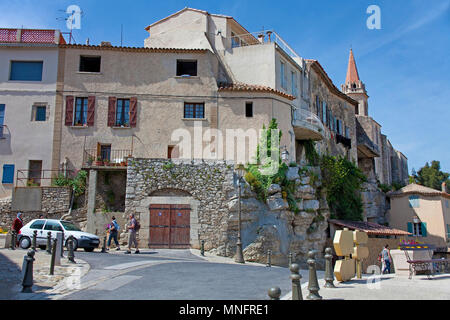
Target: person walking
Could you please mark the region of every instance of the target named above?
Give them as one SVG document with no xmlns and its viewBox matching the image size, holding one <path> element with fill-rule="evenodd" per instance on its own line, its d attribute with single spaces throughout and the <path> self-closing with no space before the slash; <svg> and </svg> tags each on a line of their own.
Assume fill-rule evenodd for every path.
<svg viewBox="0 0 450 320">
<path fill-rule="evenodd" d="M 12 231 L 15 231 L 16 235 L 18 235 L 20 230 L 23 226 L 22 213 L 20 212 L 19 211 L 16 218 L 13 222 L 12 229 Z M 17 241 L 16 243 L 16 247 L 18 245 Z"/>
<path fill-rule="evenodd" d="M 140 228 L 140 226 L 139 222 L 135 219 L 134 214 L 129 214 L 130 221 L 127 226 L 129 234 L 128 245 L 128 249 L 126 253 L 124 254 L 131 254 L 131 250 L 132 244 L 134 244 L 136 249 L 135 254 L 139 254 L 140 252 L 138 248 L 138 242 L 136 234 L 137 232 Z"/>
<path fill-rule="evenodd" d="M 392 260 L 389 249 L 389 245 L 387 243 L 381 253 L 382 257 L 382 262 L 384 262 L 383 274 L 389 274 L 391 273 L 391 269 L 390 267 Z"/>
<path fill-rule="evenodd" d="M 109 236 L 107 246 L 107 250 L 111 249 L 110 248 L 111 240 L 113 239 L 116 246 L 116 250 L 119 251 L 120 249 L 120 245 L 118 241 L 118 232 L 120 229 L 120 227 L 116 220 L 115 216 L 113 216 L 112 219 L 109 229 Z"/>
</svg>

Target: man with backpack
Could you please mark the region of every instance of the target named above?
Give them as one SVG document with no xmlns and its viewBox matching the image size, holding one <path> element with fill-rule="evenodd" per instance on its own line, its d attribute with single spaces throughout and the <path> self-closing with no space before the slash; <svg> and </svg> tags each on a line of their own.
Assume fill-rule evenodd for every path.
<svg viewBox="0 0 450 320">
<path fill-rule="evenodd" d="M 116 249 L 118 252 L 120 249 L 120 245 L 118 241 L 118 232 L 120 229 L 120 227 L 116 220 L 114 216 L 113 215 L 109 230 L 109 236 L 107 246 L 107 250 L 111 249 L 110 248 L 111 240 L 114 239 L 115 244 L 117 248 Z"/>
<path fill-rule="evenodd" d="M 136 249 L 135 254 L 139 254 L 140 253 L 138 247 L 138 242 L 136 234 L 139 230 L 140 226 L 139 222 L 135 219 L 134 214 L 129 214 L 130 221 L 128 224 L 129 237 L 128 242 L 128 249 L 126 253 L 124 254 L 131 254 L 131 248 L 132 244 L 134 244 Z"/>
</svg>

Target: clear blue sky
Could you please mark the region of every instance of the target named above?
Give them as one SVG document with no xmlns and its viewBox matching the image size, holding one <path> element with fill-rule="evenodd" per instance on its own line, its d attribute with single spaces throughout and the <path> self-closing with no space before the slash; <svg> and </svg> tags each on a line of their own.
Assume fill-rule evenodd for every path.
<svg viewBox="0 0 450 320">
<path fill-rule="evenodd" d="M 120 28 L 123 23 L 125 46 L 142 46 L 147 34 L 144 27 L 187 6 L 232 16 L 251 32 L 273 29 L 287 41 L 302 57 L 319 60 L 338 88 L 345 79 L 349 50 L 352 45 L 361 79 L 365 82 L 369 97 L 369 114 L 382 125 L 382 132 L 387 135 L 394 147 L 403 152 L 409 159 L 409 170 L 422 168 L 426 161 L 439 160 L 444 171 L 450 171 L 450 0 L 425 1 L 421 0 L 322 0 L 246 1 L 230 0 L 221 2 L 208 0 L 161 1 L 151 0 L 108 1 L 98 0 L 65 1 L 31 0 L 0 0 L 0 27 L 56 28 L 66 31 L 65 21 L 56 19 L 65 17 L 65 9 L 72 4 L 78 5 L 83 11 L 81 30 L 76 30 L 73 35 L 78 43 L 84 43 L 88 37 L 93 45 L 103 41 L 110 41 L 115 45 L 120 45 Z M 367 7 L 372 4 L 381 7 L 381 30 L 369 30 L 365 24 L 369 16 L 366 12 Z"/>
</svg>

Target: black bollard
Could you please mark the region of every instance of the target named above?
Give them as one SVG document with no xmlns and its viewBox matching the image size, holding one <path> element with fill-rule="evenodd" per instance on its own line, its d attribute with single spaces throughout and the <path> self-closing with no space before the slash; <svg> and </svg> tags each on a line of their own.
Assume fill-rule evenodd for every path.
<svg viewBox="0 0 450 320">
<path fill-rule="evenodd" d="M 301 289 L 301 284 L 300 279 L 302 278 L 299 271 L 301 267 L 297 264 L 291 264 L 290 267 L 291 275 L 290 277 L 292 281 L 292 300 L 303 300 Z"/>
<path fill-rule="evenodd" d="M 271 267 L 271 253 L 272 253 L 270 249 L 269 249 L 267 253 L 267 262 L 266 267 Z"/>
<path fill-rule="evenodd" d="M 332 249 L 330 248 L 326 248 L 325 251 L 325 255 L 324 257 L 326 261 L 325 268 L 325 280 L 326 282 L 324 286 L 326 288 L 336 288 L 333 282 L 334 280 L 334 275 L 332 263 L 333 256 L 332 255 Z"/>
<path fill-rule="evenodd" d="M 205 240 L 204 242 L 204 240 L 201 240 L 201 255 L 204 256 L 204 251 L 205 253 L 204 249 Z"/>
<path fill-rule="evenodd" d="M 106 253 L 106 236 L 104 236 L 103 246 L 101 250 L 101 253 Z"/>
<path fill-rule="evenodd" d="M 54 275 L 54 270 L 56 254 L 57 246 L 57 241 L 56 237 L 53 241 L 51 257 L 50 266 L 50 275 Z"/>
<path fill-rule="evenodd" d="M 11 239 L 10 248 L 11 250 L 15 250 L 16 243 L 15 236 L 15 231 L 12 231 L 11 234 Z"/>
<path fill-rule="evenodd" d="M 74 257 L 73 242 L 73 237 L 71 234 L 68 239 L 68 258 L 69 262 L 74 263 L 76 263 L 75 259 L 74 261 L 75 255 Z"/>
<path fill-rule="evenodd" d="M 316 262 L 314 258 L 316 253 L 312 250 L 308 252 L 308 256 L 309 258 L 307 262 L 309 266 L 309 281 L 308 286 L 309 294 L 307 297 L 308 300 L 320 300 L 323 298 L 317 293 L 320 289 L 318 283 L 316 269 Z"/>
<path fill-rule="evenodd" d="M 47 241 L 46 250 L 48 254 L 51 254 L 52 251 L 51 246 L 51 233 L 50 230 L 47 234 Z"/>
<path fill-rule="evenodd" d="M 35 230 L 33 231 L 32 244 L 32 248 L 35 252 L 36 250 L 37 234 L 37 230 Z"/>
<path fill-rule="evenodd" d="M 268 294 L 270 298 L 270 300 L 280 300 L 281 293 L 281 289 L 278 287 L 273 287 L 268 290 Z"/>
<path fill-rule="evenodd" d="M 22 293 L 32 293 L 33 279 L 33 262 L 36 260 L 34 259 L 35 251 L 31 248 L 27 253 L 27 254 L 24 258 L 22 269 L 23 280 L 22 281 Z"/>
</svg>

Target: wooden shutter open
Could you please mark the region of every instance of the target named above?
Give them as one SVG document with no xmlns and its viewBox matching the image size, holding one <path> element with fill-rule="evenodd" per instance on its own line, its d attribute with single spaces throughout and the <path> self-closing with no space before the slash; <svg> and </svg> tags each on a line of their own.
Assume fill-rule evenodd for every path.
<svg viewBox="0 0 450 320">
<path fill-rule="evenodd" d="M 94 126 L 95 118 L 95 96 L 89 96 L 88 99 L 88 103 L 87 122 L 87 126 Z"/>
<path fill-rule="evenodd" d="M 130 127 L 136 127 L 137 123 L 137 97 L 131 97 L 130 100 Z"/>
<path fill-rule="evenodd" d="M 65 121 L 65 125 L 68 126 L 72 126 L 73 124 L 74 98 L 74 96 L 66 96 L 66 106 Z"/>
<path fill-rule="evenodd" d="M 108 127 L 113 127 L 115 124 L 116 110 L 116 106 L 117 98 L 115 97 L 109 97 L 108 108 Z"/>
</svg>

